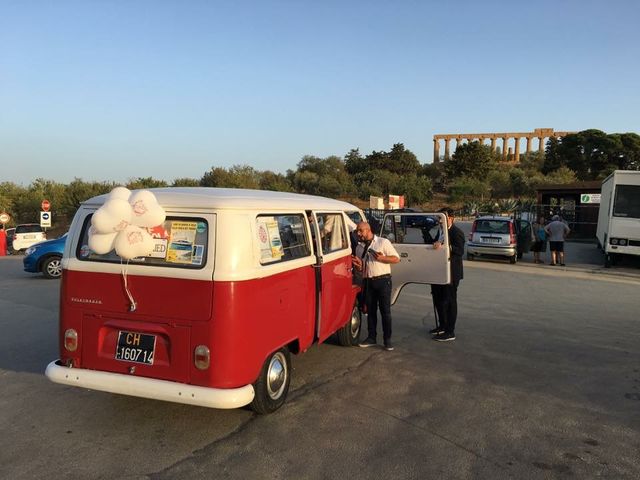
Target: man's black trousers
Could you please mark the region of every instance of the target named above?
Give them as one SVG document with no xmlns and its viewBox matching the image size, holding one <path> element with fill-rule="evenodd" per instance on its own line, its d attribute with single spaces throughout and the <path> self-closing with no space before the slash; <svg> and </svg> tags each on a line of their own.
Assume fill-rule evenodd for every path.
<svg viewBox="0 0 640 480">
<path fill-rule="evenodd" d="M 454 334 L 457 315 L 457 294 L 458 282 L 444 285 L 432 285 L 432 291 L 433 301 L 438 315 L 439 325 L 447 333 Z"/>
<path fill-rule="evenodd" d="M 385 342 L 391 338 L 392 332 L 391 301 L 391 297 L 392 283 L 391 276 L 386 276 L 382 278 L 365 279 L 365 291 L 368 319 L 368 337 L 372 339 L 376 339 L 377 333 L 377 311 L 380 310 L 383 333 L 383 339 Z"/>
</svg>

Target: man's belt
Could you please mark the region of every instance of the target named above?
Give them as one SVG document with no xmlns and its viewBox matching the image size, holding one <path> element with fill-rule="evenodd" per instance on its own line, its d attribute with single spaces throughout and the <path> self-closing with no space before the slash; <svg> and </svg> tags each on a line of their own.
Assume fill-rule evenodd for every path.
<svg viewBox="0 0 640 480">
<path fill-rule="evenodd" d="M 376 280 L 380 279 L 391 278 L 391 274 L 385 274 L 383 275 L 375 276 L 371 277 L 367 277 L 366 280 Z"/>
</svg>

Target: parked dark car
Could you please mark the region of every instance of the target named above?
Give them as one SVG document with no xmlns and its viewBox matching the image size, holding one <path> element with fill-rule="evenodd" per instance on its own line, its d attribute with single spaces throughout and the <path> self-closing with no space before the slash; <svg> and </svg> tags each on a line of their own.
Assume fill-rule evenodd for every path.
<svg viewBox="0 0 640 480">
<path fill-rule="evenodd" d="M 60 278 L 62 274 L 62 266 L 61 262 L 67 234 L 55 239 L 41 242 L 28 248 L 23 259 L 23 264 L 25 272 L 37 273 L 41 273 L 48 279 Z"/>
</svg>

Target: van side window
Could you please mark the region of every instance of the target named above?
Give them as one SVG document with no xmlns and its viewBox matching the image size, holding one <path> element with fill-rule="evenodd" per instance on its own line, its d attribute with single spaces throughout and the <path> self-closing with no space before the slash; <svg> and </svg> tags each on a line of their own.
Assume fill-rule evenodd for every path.
<svg viewBox="0 0 640 480">
<path fill-rule="evenodd" d="M 147 229 L 154 241 L 154 249 L 150 256 L 133 258 L 129 263 L 155 266 L 198 269 L 204 268 L 207 258 L 209 227 L 207 220 L 203 218 L 185 217 L 167 217 L 164 223 L 155 227 Z M 88 215 L 85 219 L 80 238 L 76 248 L 76 258 L 82 261 L 88 261 L 114 263 L 120 263 L 122 260 L 113 249 L 105 254 L 99 254 L 91 250 L 89 246 L 89 230 L 91 226 L 91 219 L 92 215 Z"/>
<path fill-rule="evenodd" d="M 326 254 L 331 252 L 348 248 L 349 244 L 345 229 L 344 218 L 343 220 L 342 214 L 336 213 L 317 213 L 318 222 L 318 226 L 321 233 L 322 253 Z"/>
<path fill-rule="evenodd" d="M 262 215 L 257 217 L 256 222 L 256 230 L 258 238 L 258 243 L 260 247 L 260 261 L 263 265 L 277 262 L 286 261 L 309 256 L 311 252 L 310 247 L 310 243 L 306 235 L 305 218 L 303 214 L 284 214 L 282 215 Z"/>
</svg>

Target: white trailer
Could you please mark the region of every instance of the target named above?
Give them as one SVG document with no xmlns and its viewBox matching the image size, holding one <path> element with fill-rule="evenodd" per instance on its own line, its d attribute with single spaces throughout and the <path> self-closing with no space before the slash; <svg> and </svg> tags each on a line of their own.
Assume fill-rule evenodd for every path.
<svg viewBox="0 0 640 480">
<path fill-rule="evenodd" d="M 610 267 L 618 255 L 640 255 L 640 171 L 616 170 L 603 181 L 601 192 L 601 198 L 596 235 L 599 247 L 605 253 L 605 267 Z"/>
</svg>

